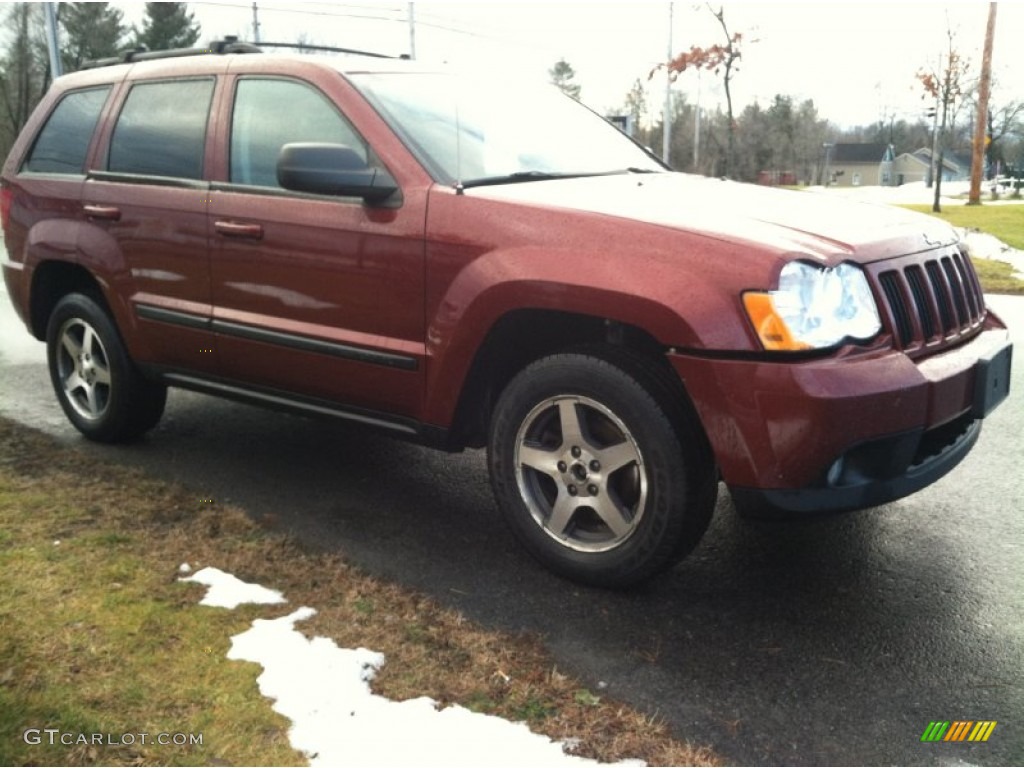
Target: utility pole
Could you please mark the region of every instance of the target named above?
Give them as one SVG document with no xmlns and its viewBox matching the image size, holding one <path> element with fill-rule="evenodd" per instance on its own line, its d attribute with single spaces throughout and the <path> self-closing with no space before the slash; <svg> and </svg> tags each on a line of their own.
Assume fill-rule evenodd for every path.
<svg viewBox="0 0 1024 768">
<path fill-rule="evenodd" d="M 929 111 L 926 115 L 932 119 L 933 123 L 931 131 L 932 144 L 931 149 L 930 160 L 926 176 L 926 188 L 931 189 L 933 185 L 936 166 L 937 146 L 938 105 L 939 103 L 938 97 L 936 97 L 936 106 Z"/>
<path fill-rule="evenodd" d="M 700 142 L 701 122 L 701 72 L 698 68 L 697 73 L 698 86 L 697 87 L 697 94 L 694 123 L 694 149 L 693 172 L 699 173 Z"/>
<path fill-rule="evenodd" d="M 991 71 L 997 2 L 990 2 L 983 53 L 975 127 L 972 150 L 971 180 L 968 205 L 980 205 L 981 185 L 985 150 L 987 143 L 987 120 L 991 81 Z"/>
<path fill-rule="evenodd" d="M 672 103 L 671 92 L 672 79 L 668 70 L 666 68 L 666 86 L 663 116 L 663 142 L 662 159 L 666 164 L 670 164 L 671 110 Z M 672 33 L 674 9 L 674 2 L 669 2 L 668 44 L 666 61 L 671 62 L 673 55 L 673 37 Z"/>
<path fill-rule="evenodd" d="M 55 79 L 62 75 L 62 66 L 58 39 L 56 13 L 57 4 L 52 2 L 45 2 L 43 6 L 46 36 L 51 72 L 51 80 Z"/>
<path fill-rule="evenodd" d="M 927 188 L 931 189 L 933 187 L 936 171 L 941 172 L 941 168 L 938 168 L 938 153 L 939 135 L 938 131 L 939 111 L 944 106 L 941 102 L 940 92 L 936 92 L 936 96 L 935 107 L 933 111 L 932 145 L 930 161 L 927 179 Z M 942 70 L 942 57 L 940 54 L 938 72 Z"/>
<path fill-rule="evenodd" d="M 410 57 L 414 61 L 416 58 L 415 24 L 415 13 L 414 2 L 408 2 L 409 43 Z"/>
<path fill-rule="evenodd" d="M 252 4 L 252 19 L 253 41 L 257 45 L 260 41 L 260 25 L 258 19 L 258 8 L 256 0 Z"/>
</svg>

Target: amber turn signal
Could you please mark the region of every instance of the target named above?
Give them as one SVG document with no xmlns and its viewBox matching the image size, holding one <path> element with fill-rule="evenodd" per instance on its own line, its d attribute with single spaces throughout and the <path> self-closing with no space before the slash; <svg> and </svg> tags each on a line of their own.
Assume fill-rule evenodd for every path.
<svg viewBox="0 0 1024 768">
<path fill-rule="evenodd" d="M 764 348 L 770 351 L 797 351 L 811 349 L 811 345 L 797 340 L 793 336 L 783 320 L 776 311 L 770 293 L 748 292 L 743 295 L 743 300 L 746 311 Z"/>
</svg>

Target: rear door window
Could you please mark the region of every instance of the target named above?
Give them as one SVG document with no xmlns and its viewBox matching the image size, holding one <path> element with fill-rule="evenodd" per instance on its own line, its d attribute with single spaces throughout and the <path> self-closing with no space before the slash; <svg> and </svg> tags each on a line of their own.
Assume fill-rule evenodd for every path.
<svg viewBox="0 0 1024 768">
<path fill-rule="evenodd" d="M 214 79 L 136 83 L 129 93 L 115 127 L 109 153 L 108 170 L 112 172 L 192 179 L 202 179 L 207 124 L 214 86 Z"/>
<path fill-rule="evenodd" d="M 276 167 L 279 152 L 283 144 L 297 142 L 317 142 L 342 144 L 354 149 L 366 162 L 368 157 L 367 145 L 326 96 L 311 86 L 297 81 L 278 79 L 244 78 L 238 82 L 232 116 L 230 181 L 237 184 L 278 187 Z"/>
<path fill-rule="evenodd" d="M 67 93 L 55 108 L 40 132 L 22 170 L 33 172 L 65 174 L 83 174 L 87 152 L 98 120 L 111 88 L 109 86 Z"/>
</svg>

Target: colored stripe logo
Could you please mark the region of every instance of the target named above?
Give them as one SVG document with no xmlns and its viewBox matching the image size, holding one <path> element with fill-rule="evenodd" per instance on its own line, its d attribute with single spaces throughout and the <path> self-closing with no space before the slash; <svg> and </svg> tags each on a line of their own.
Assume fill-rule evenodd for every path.
<svg viewBox="0 0 1024 768">
<path fill-rule="evenodd" d="M 936 742 L 940 741 L 951 742 L 983 742 L 988 741 L 998 721 L 931 721 L 921 736 L 920 742 Z"/>
</svg>

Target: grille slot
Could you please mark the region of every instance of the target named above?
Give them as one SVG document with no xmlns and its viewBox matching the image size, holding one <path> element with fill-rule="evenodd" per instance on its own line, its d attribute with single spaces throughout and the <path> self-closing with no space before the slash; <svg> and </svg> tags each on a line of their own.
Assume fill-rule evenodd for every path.
<svg viewBox="0 0 1024 768">
<path fill-rule="evenodd" d="M 919 310 L 923 335 L 926 340 L 933 338 L 936 334 L 936 326 L 935 311 L 933 307 L 933 302 L 927 290 L 925 280 L 920 266 L 914 264 L 904 272 L 912 294 L 914 304 Z"/>
<path fill-rule="evenodd" d="M 881 284 L 892 312 L 896 332 L 902 347 L 908 345 L 913 338 L 913 328 L 908 309 L 900 288 L 900 275 L 896 272 L 888 272 L 880 276 Z"/>
<path fill-rule="evenodd" d="M 961 337 L 978 329 L 985 317 L 984 300 L 971 261 L 957 249 L 952 247 L 939 252 L 931 252 L 880 263 L 877 270 L 872 269 L 892 334 L 899 348 L 910 351 L 939 348 L 957 342 Z"/>
<path fill-rule="evenodd" d="M 942 330 L 944 334 L 948 334 L 954 326 L 948 285 L 937 261 L 930 261 L 926 263 L 926 268 L 932 289 L 938 304 Z"/>
</svg>

